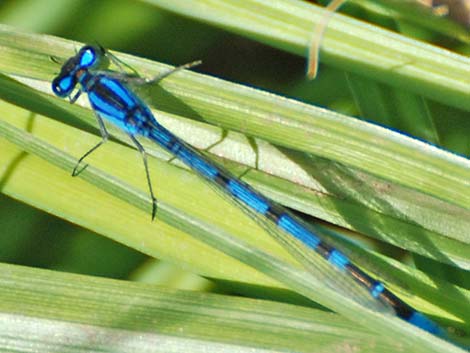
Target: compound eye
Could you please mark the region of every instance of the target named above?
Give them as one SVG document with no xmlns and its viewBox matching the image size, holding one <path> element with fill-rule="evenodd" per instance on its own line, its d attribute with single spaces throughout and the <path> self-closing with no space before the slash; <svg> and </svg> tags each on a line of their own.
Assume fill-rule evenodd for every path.
<svg viewBox="0 0 470 353">
<path fill-rule="evenodd" d="M 52 89 L 55 94 L 60 97 L 65 97 L 69 95 L 73 90 L 76 84 L 76 81 L 74 77 L 70 76 L 66 76 L 60 77 L 60 76 L 55 78 L 52 82 Z"/>
<path fill-rule="evenodd" d="M 80 50 L 78 55 L 79 57 L 79 66 L 83 68 L 88 68 L 95 65 L 97 63 L 98 57 L 95 48 L 94 48 L 90 46 L 86 46 L 81 49 Z"/>
</svg>

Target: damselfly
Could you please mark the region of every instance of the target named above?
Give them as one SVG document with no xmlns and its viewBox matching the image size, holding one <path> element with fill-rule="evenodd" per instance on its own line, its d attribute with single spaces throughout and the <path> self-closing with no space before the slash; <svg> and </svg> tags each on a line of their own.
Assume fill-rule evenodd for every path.
<svg viewBox="0 0 470 353">
<path fill-rule="evenodd" d="M 61 97 L 68 97 L 72 103 L 83 93 L 87 94 L 100 128 L 102 140 L 82 156 L 73 170 L 73 175 L 77 175 L 84 167 L 80 168 L 81 162 L 107 140 L 109 135 L 104 124 L 104 120 L 111 122 L 126 132 L 142 155 L 152 202 L 152 218 L 155 217 L 156 203 L 150 179 L 145 150 L 135 137 L 142 136 L 153 141 L 183 162 L 217 189 L 230 197 L 250 215 L 259 219 L 261 224 L 280 242 L 293 237 L 318 254 L 344 274 L 348 274 L 374 298 L 392 308 L 398 317 L 426 331 L 443 337 L 446 333 L 435 323 L 397 297 L 380 282 L 370 276 L 351 262 L 344 254 L 327 243 L 305 222 L 277 203 L 264 196 L 244 182 L 238 179 L 170 132 L 157 121 L 147 106 L 130 88 L 129 84 L 133 82 L 147 82 L 137 76 L 111 71 L 103 71 L 99 68 L 107 58 L 119 62 L 98 46 L 83 46 L 77 54 L 66 61 L 59 74 L 52 82 L 52 88 L 55 94 Z M 150 81 L 154 83 L 181 69 L 190 67 L 196 63 L 191 63 L 174 69 Z"/>
</svg>

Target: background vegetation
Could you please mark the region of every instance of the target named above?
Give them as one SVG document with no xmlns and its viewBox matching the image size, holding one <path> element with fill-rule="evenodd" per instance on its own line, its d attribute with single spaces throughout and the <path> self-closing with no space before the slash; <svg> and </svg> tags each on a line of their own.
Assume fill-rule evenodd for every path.
<svg viewBox="0 0 470 353">
<path fill-rule="evenodd" d="M 234 206 L 219 197 L 201 181 L 150 144 L 152 177 L 162 206 L 155 222 L 151 224 L 144 176 L 139 155 L 116 130 L 114 142 L 92 157 L 82 181 L 69 176 L 75 160 L 98 138 L 93 115 L 82 101 L 76 107 L 51 96 L 48 84 L 59 68 L 48 55 L 66 59 L 83 43 L 98 43 L 114 51 L 133 55 L 120 57 L 148 77 L 164 69 L 160 62 L 176 65 L 200 59 L 204 64 L 194 70 L 209 76 L 183 73 L 143 92 L 161 122 L 258 188 L 305 217 L 351 257 L 386 282 L 405 299 L 440 322 L 455 341 L 467 342 L 469 313 L 469 217 L 470 212 L 468 116 L 469 61 L 465 57 L 470 37 L 464 27 L 413 6 L 412 1 L 351 1 L 343 11 L 370 24 L 335 15 L 325 35 L 319 78 L 312 82 L 305 80 L 305 55 L 313 26 L 323 14 L 317 6 L 303 1 L 124 1 L 46 1 L 3 1 L 0 6 L 0 66 L 1 76 L 0 207 L 1 314 L 5 345 L 22 352 L 28 344 L 38 350 L 177 351 L 260 349 L 306 351 L 330 347 L 337 350 L 394 351 L 402 344 L 412 351 L 449 351 L 449 345 L 405 327 L 371 309 L 368 313 L 341 298 L 331 299 L 305 277 L 285 251 Z M 343 315 L 330 313 L 306 298 L 312 299 Z M 447 48 L 459 55 L 428 46 L 424 42 Z M 404 333 L 398 343 L 389 332 Z M 99 276 L 103 279 L 75 276 L 70 273 Z M 442 150 L 418 142 L 423 139 Z M 167 288 L 190 289 L 197 292 L 186 292 Z M 402 34 L 384 32 L 382 26 Z M 90 328 L 96 337 L 87 339 Z M 114 282 L 104 277 L 129 281 Z"/>
</svg>

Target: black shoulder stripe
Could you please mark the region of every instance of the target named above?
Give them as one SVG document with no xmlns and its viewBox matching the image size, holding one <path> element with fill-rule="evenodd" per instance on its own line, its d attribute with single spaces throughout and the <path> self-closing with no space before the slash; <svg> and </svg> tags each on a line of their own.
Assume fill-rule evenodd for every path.
<svg viewBox="0 0 470 353">
<path fill-rule="evenodd" d="M 216 183 L 224 188 L 226 187 L 230 180 L 230 178 L 219 172 L 215 178 L 213 179 Z"/>
<path fill-rule="evenodd" d="M 278 222 L 284 212 L 280 210 L 276 207 L 271 206 L 267 211 L 266 210 L 265 216 L 276 224 L 278 224 Z"/>
<path fill-rule="evenodd" d="M 322 242 L 319 243 L 315 250 L 323 257 L 327 259 L 328 259 L 331 252 L 331 251 L 335 249 L 331 246 L 327 244 L 322 241 Z"/>
</svg>

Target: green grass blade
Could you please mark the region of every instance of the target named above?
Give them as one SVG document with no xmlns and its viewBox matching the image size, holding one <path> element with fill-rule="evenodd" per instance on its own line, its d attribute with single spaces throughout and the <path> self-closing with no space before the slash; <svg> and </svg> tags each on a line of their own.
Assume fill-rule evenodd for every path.
<svg viewBox="0 0 470 353">
<path fill-rule="evenodd" d="M 468 94 L 470 67 L 468 58 L 432 46 L 336 13 L 329 23 L 322 42 L 321 60 L 332 65 L 402 89 L 404 87 L 412 92 L 461 109 L 470 110 Z M 171 2 L 163 0 L 146 0 L 146 2 L 163 9 L 204 22 L 286 51 L 302 56 L 306 55 L 313 31 L 314 26 L 325 14 L 324 9 L 304 1 L 290 0 L 275 2 L 268 0 L 248 0 L 241 2 L 237 0 L 176 0 Z"/>
<path fill-rule="evenodd" d="M 274 352 L 285 351 L 308 352 L 337 345 L 337 336 L 343 337 L 343 345 L 353 345 L 365 352 L 373 352 L 377 348 L 384 352 L 393 352 L 397 348 L 392 339 L 377 340 L 375 335 L 334 314 L 312 309 L 266 301 L 230 297 L 226 296 L 165 289 L 145 284 L 120 281 L 0 264 L 0 341 L 2 346 L 16 352 L 46 351 L 75 352 L 81 351 L 94 352 L 205 352 L 209 351 L 236 352 Z"/>
<path fill-rule="evenodd" d="M 401 90 L 394 89 L 367 79 L 354 75 L 348 75 L 348 82 L 354 95 L 355 101 L 360 111 L 360 116 L 367 120 L 371 120 L 385 126 L 393 126 L 400 131 L 405 131 L 412 136 L 420 138 L 430 143 L 441 146 L 442 144 L 427 103 L 423 98 Z"/>
<path fill-rule="evenodd" d="M 250 147 L 239 137 L 234 138 L 235 145 L 229 143 L 215 152 L 220 155 L 279 176 L 271 185 L 267 184 L 265 175 L 254 172 L 246 174 L 262 191 L 289 206 L 335 223 L 385 240 L 441 261 L 455 262 L 468 269 L 468 208 L 470 202 L 469 179 L 470 173 L 468 161 L 406 137 L 364 122 L 348 119 L 335 113 L 204 76 L 182 73 L 162 83 L 165 90 L 154 88 L 152 92 L 159 108 L 262 137 L 279 145 L 328 158 L 334 163 L 288 150 L 275 150 L 259 141 L 260 151 L 250 151 Z M 48 58 L 47 51 L 60 52 L 51 49 L 48 43 L 56 43 L 56 39 L 13 33 L 16 41 L 4 37 L 5 58 L 4 71 L 20 70 L 24 75 L 41 78 L 51 74 L 55 66 Z M 198 124 L 184 126 L 187 120 L 166 119 L 165 114 L 159 113 L 159 119 L 185 139 L 202 149 L 220 140 L 220 132 Z M 8 98 L 15 103 L 62 120 L 73 120 L 67 117 L 74 114 L 94 124 L 94 117 L 62 101 L 38 107 L 37 101 L 27 105 L 28 94 L 24 94 L 20 99 Z M 161 69 L 162 65 L 152 64 L 128 56 L 122 58 L 144 72 Z M 422 243 L 415 243 L 414 237 L 423 237 L 433 245 L 423 248 Z M 36 87 L 50 95 L 48 82 Z M 235 147 L 244 145 L 244 154 L 233 153 Z M 442 218 L 441 224 L 432 221 L 437 213 Z M 196 138 L 190 129 L 196 129 L 201 135 Z M 405 213 L 400 210 L 411 208 L 415 211 Z M 278 166 L 273 171 L 272 160 Z M 5 85 L 4 95 L 10 94 Z M 292 183 L 281 183 L 285 178 Z M 156 151 L 150 144 L 149 150 Z M 411 238 L 407 241 L 403 234 Z"/>
<path fill-rule="evenodd" d="M 316 278 L 291 266 L 279 259 L 259 250 L 247 243 L 234 237 L 212 224 L 208 224 L 166 204 L 163 194 L 159 206 L 159 219 L 163 220 L 170 225 L 189 232 L 194 237 L 279 281 L 297 292 L 336 310 L 350 318 L 363 324 L 375 322 L 374 328 L 379 332 L 400 331 L 409 338 L 409 343 L 416 342 L 418 351 L 424 346 L 433 345 L 448 345 L 432 337 L 425 343 L 417 343 L 423 340 L 419 329 L 404 326 L 400 320 L 392 316 L 384 315 L 374 310 L 363 307 L 354 301 L 332 290 Z M 1 123 L 0 128 L 2 136 L 14 143 L 18 144 L 29 153 L 36 154 L 60 167 L 69 170 L 73 163 L 73 158 L 38 139 L 7 124 Z M 119 180 L 90 166 L 83 173 L 82 179 L 90 182 L 115 196 L 121 197 L 135 206 L 146 209 L 148 202 L 142 202 L 141 194 Z M 128 245 L 139 244 L 146 245 L 152 238 L 156 241 L 161 242 L 160 238 L 153 235 L 150 239 L 142 234 L 138 226 L 131 226 L 131 231 L 126 232 L 126 241 Z M 37 134 L 41 132 L 40 125 L 48 122 L 46 118 L 41 118 L 39 122 L 34 122 L 30 125 Z M 68 134 L 64 125 L 55 133 L 61 133 L 66 141 L 81 140 L 72 138 Z M 112 210 L 108 205 L 106 212 L 114 211 L 114 216 L 108 216 L 115 220 L 123 209 Z M 142 223 L 140 229 L 145 226 L 152 230 L 152 224 L 148 221 Z M 94 216 L 101 218 L 96 207 L 91 209 Z M 123 216 L 127 225 L 133 213 Z M 60 196 L 72 197 L 69 192 L 64 191 Z M 43 175 L 50 183 L 52 174 Z M 75 207 L 84 207 L 76 198 L 71 198 L 79 204 Z M 240 224 L 233 220 L 227 219 L 230 224 Z M 263 237 L 256 237 L 257 245 L 259 240 Z M 10 180 L 6 185 L 7 193 Z M 124 240 L 115 237 L 119 242 Z M 95 204 L 99 199 L 92 200 Z M 39 181 L 35 185 L 37 190 Z M 51 121 L 49 124 L 58 124 Z M 149 252 L 150 248 L 143 250 Z"/>
<path fill-rule="evenodd" d="M 258 136 L 269 135 L 272 130 L 277 130 L 281 134 L 282 123 L 289 131 L 289 127 L 293 128 L 292 135 L 279 135 L 280 145 L 291 143 L 290 139 L 297 143 L 299 136 L 300 144 L 295 149 L 305 152 L 310 152 L 310 145 L 303 145 L 302 138 L 305 142 L 303 127 L 308 126 L 309 120 L 301 118 L 305 114 L 311 118 L 316 118 L 318 126 L 324 129 L 323 134 L 319 134 L 319 144 L 323 149 L 331 147 L 331 138 L 338 140 L 336 152 L 346 153 L 356 146 L 362 153 L 361 160 L 374 159 L 374 153 L 380 154 L 370 148 L 370 140 L 366 143 L 366 139 L 357 138 L 358 144 L 348 142 L 351 135 L 351 125 L 371 139 L 385 138 L 388 144 L 380 143 L 381 152 L 393 152 L 408 161 L 407 168 L 413 168 L 415 164 L 420 164 L 415 161 L 416 156 L 411 157 L 408 150 L 421 145 L 417 142 L 361 122 L 353 121 L 352 125 L 341 120 L 339 116 L 333 113 L 309 107 L 296 102 L 265 94 L 261 92 L 239 86 L 232 85 L 222 81 L 187 73 L 174 78 L 169 79 L 168 84 L 162 85 L 173 94 L 161 100 L 168 110 L 184 112 L 190 117 L 197 115 L 209 121 L 218 121 L 229 126 L 243 120 L 255 136 L 255 126 L 248 118 L 252 118 L 256 122 L 257 118 L 269 118 L 274 124 L 274 129 L 268 128 L 262 124 L 257 126 Z M 297 273 L 282 263 L 264 254 L 255 251 L 223 232 L 219 232 L 217 227 L 210 225 L 207 229 L 203 229 L 207 223 L 203 222 L 197 224 L 187 222 L 189 231 L 209 243 L 250 265 L 264 272 L 271 271 L 269 275 L 284 283 L 298 292 L 313 298 L 321 295 L 317 287 L 304 277 L 303 273 Z M 96 140 L 93 136 L 82 133 L 70 128 L 70 135 L 65 133 L 65 127 L 58 129 L 56 133 L 47 132 L 48 138 L 37 141 L 32 136 L 17 129 L 11 129 L 7 124 L 2 124 L 2 134 L 11 141 L 25 149 L 29 152 L 37 154 L 67 171 L 71 170 L 75 160 L 70 154 L 62 151 L 72 151 L 74 156 L 78 155 Z M 115 157 L 127 153 L 127 156 L 122 156 L 121 163 L 117 163 L 109 156 L 97 156 L 90 160 L 91 164 L 100 166 L 115 165 L 111 176 L 91 167 L 84 173 L 83 177 L 108 192 L 125 200 L 130 204 L 148 211 L 149 205 L 146 192 L 137 190 L 145 190 L 145 185 L 140 184 L 138 189 L 125 184 L 121 180 L 131 181 L 138 176 L 132 174 L 124 161 L 131 156 L 132 151 L 124 152 L 124 148 L 116 145 L 112 145 L 116 150 Z M 380 332 L 384 334 L 394 333 L 406 335 L 410 343 L 414 342 L 416 351 L 451 349 L 448 345 L 431 337 L 423 336 L 420 331 L 403 327 L 403 322 L 372 312 L 359 310 L 347 301 L 342 302 L 342 298 L 324 296 L 319 301 L 328 304 L 334 303 L 333 307 L 349 317 L 371 325 Z M 52 99 L 46 95 L 32 94 L 30 98 L 26 95 L 15 95 L 8 91 L 13 85 L 7 86 L 8 80 L 4 78 L 2 87 L 2 96 L 11 100 L 16 100 L 16 104 L 34 105 L 27 107 L 34 111 L 43 110 L 42 112 L 53 117 L 65 109 L 71 116 L 75 111 L 80 111 L 79 117 L 83 116 L 86 121 L 93 120 L 92 114 L 76 107 L 68 107 L 66 103 L 56 99 Z M 15 65 L 23 66 L 19 71 L 24 77 L 29 75 L 25 58 L 33 56 L 34 48 L 38 48 L 45 44 L 48 39 L 44 37 L 34 38 L 18 34 L 19 41 L 9 45 L 4 41 L 7 50 L 6 63 L 2 69 L 7 72 Z M 429 179 L 433 181 L 437 177 L 455 179 L 462 184 L 462 177 L 451 175 L 447 169 L 436 174 L 437 168 L 430 168 L 426 163 L 431 161 L 438 164 L 463 173 L 468 172 L 462 165 L 465 161 L 454 156 L 446 154 L 436 149 L 429 151 L 423 149 L 420 157 L 424 155 L 426 162 L 421 161 L 422 170 L 420 176 L 430 174 Z M 37 69 L 43 73 L 37 77 L 47 76 L 50 64 L 46 65 L 47 51 L 45 47 L 36 52 L 40 58 L 36 67 L 29 65 L 33 71 Z M 133 66 L 147 68 L 150 72 L 161 65 L 148 63 L 134 59 L 129 58 Z M 181 219 L 176 221 L 169 211 L 163 207 L 162 216 L 166 216 L 170 222 L 173 218 L 173 225 L 183 227 Z M 442 199 L 453 197 L 457 201 L 461 202 L 465 201 L 465 195 L 458 195 L 454 192 L 451 196 L 447 194 Z M 118 206 L 112 213 L 110 208 L 106 207 L 105 212 L 109 212 L 111 216 L 105 219 L 113 219 L 120 214 Z M 35 87 L 40 91 L 48 92 L 48 84 L 37 82 Z M 27 46 L 28 41 L 35 42 L 28 52 L 17 49 L 22 45 Z M 184 187 L 168 187 L 168 198 L 175 197 L 171 191 L 176 190 L 184 190 Z M 39 123 L 48 122 L 45 118 L 37 119 L 33 116 L 33 128 Z M 59 149 L 55 150 L 46 145 L 45 141 L 63 146 Z M 251 234 L 252 238 L 262 249 L 268 248 L 257 242 L 263 238 Z M 229 222 L 236 230 L 237 237 L 239 224 L 243 224 L 247 220 L 240 222 Z M 214 212 L 209 212 L 211 221 L 222 207 L 214 207 Z M 405 176 L 401 175 L 397 184 L 409 182 Z M 135 233 L 137 228 L 127 225 L 126 229 L 132 229 L 132 236 L 141 236 Z M 139 222 L 143 222 L 144 217 L 149 217 L 147 213 L 141 212 Z M 418 185 L 418 191 L 422 191 L 431 185 Z M 98 215 L 95 213 L 88 221 L 97 222 Z M 392 173 L 394 169 L 387 166 L 382 172 Z M 8 178 L 6 185 L 14 185 L 13 178 Z M 334 127 L 326 133 L 327 121 Z M 75 212 L 80 212 L 83 205 L 77 204 Z M 24 189 L 27 182 L 17 186 L 19 190 Z M 436 188 L 435 192 L 441 196 L 442 190 Z M 12 60 L 16 57 L 23 57 L 23 61 Z M 27 124 L 16 121 L 15 123 L 28 127 Z M 65 173 L 61 173 L 60 178 L 69 177 Z M 199 214 L 208 213 L 206 208 L 204 213 L 200 207 Z M 463 236 L 457 235 L 458 239 L 468 240 Z M 145 249 L 147 244 L 143 242 L 140 248 Z M 126 221 L 131 213 L 124 213 Z M 192 86 L 187 84 L 196 82 L 200 84 Z M 162 113 L 162 119 L 166 121 L 167 116 Z M 376 160 L 374 167 L 381 167 Z M 60 52 L 60 44 L 54 49 Z M 216 244 L 211 243 L 211 239 L 216 239 Z M 241 130 L 243 125 L 239 125 L 236 129 Z M 10 166 L 10 172 L 17 169 Z M 450 207 L 458 207 L 449 202 Z M 278 112 L 276 116 L 272 116 L 273 112 Z M 138 161 L 138 154 L 133 157 Z M 95 203 L 97 199 L 89 198 Z M 167 176 L 161 179 L 172 179 Z M 462 216 L 462 227 L 465 221 Z M 185 194 L 177 197 L 184 198 Z M 234 118 L 233 122 L 227 118 Z M 202 187 L 194 189 L 199 191 Z M 67 200 L 60 201 L 65 204 Z M 18 92 L 23 92 L 17 87 Z M 198 234 L 198 226 L 201 230 Z M 128 238 L 129 234 L 122 238 Z M 167 189 L 163 186 L 161 190 Z M 279 253 L 283 252 L 278 248 Z"/>
<path fill-rule="evenodd" d="M 432 32 L 440 33 L 451 38 L 455 38 L 465 43 L 470 43 L 470 36 L 463 23 L 458 23 L 450 18 L 444 13 L 438 14 L 439 11 L 433 11 L 431 4 L 413 0 L 350 0 L 345 4 L 350 5 L 354 4 L 364 9 L 373 14 L 382 16 L 393 19 L 401 24 L 403 23 L 410 24 L 417 27 L 421 27 Z M 322 5 L 326 5 L 329 1 L 321 1 Z M 438 5 L 435 10 L 439 9 Z"/>
</svg>

